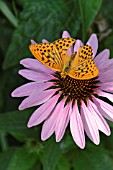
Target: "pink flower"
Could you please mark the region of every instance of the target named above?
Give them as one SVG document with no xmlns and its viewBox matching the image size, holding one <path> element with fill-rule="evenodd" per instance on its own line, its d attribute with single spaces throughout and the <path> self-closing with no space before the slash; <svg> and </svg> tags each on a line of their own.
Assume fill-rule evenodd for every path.
<svg viewBox="0 0 113 170">
<path fill-rule="evenodd" d="M 58 142 L 62 139 L 68 124 L 70 121 L 70 130 L 73 138 L 75 142 L 82 150 L 85 146 L 85 134 L 97 145 L 100 143 L 99 130 L 105 134 L 109 136 L 110 134 L 110 129 L 104 117 L 112 121 L 113 121 L 113 107 L 109 104 L 102 100 L 99 96 L 105 97 L 112 101 L 113 101 L 113 78 L 112 74 L 113 70 L 113 59 L 109 59 L 109 50 L 107 49 L 104 50 L 95 57 L 98 47 L 98 41 L 96 35 L 93 33 L 87 43 L 87 44 L 91 46 L 93 50 L 93 58 L 99 70 L 99 76 L 93 79 L 89 80 L 75 80 L 68 76 L 62 81 L 60 74 L 48 68 L 42 64 L 37 60 L 28 58 L 21 60 L 20 63 L 26 68 L 19 71 L 19 74 L 29 80 L 31 80 L 31 82 L 21 86 L 13 91 L 12 94 L 13 97 L 26 97 L 19 106 L 19 111 L 29 107 L 41 105 L 31 116 L 28 122 L 28 127 L 36 126 L 44 121 L 45 121 L 42 128 L 41 137 L 42 140 L 47 140 L 55 131 L 56 141 Z M 74 46 L 69 49 L 68 52 L 70 54 L 77 52 L 80 46 L 83 46 L 83 43 L 79 40 L 77 40 Z M 70 37 L 69 33 L 64 30 L 62 37 L 66 38 Z M 44 40 L 41 42 L 45 43 L 48 41 Z M 31 43 L 35 43 L 33 39 Z M 69 85 L 71 81 L 71 88 Z"/>
</svg>

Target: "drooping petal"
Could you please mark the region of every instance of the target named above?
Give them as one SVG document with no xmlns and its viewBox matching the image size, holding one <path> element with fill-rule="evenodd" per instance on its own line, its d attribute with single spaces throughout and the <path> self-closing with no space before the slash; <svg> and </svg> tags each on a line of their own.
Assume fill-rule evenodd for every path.
<svg viewBox="0 0 113 170">
<path fill-rule="evenodd" d="M 98 47 L 98 40 L 96 34 L 92 34 L 87 43 L 87 44 L 91 46 L 93 50 L 93 57 L 96 55 Z"/>
<path fill-rule="evenodd" d="M 88 101 L 88 107 L 90 111 L 93 115 L 97 124 L 99 130 L 101 131 L 108 136 L 110 135 L 110 130 L 109 126 L 103 117 L 100 113 L 95 104 L 89 100 Z"/>
<path fill-rule="evenodd" d="M 22 97 L 31 95 L 33 93 L 37 93 L 38 96 L 38 93 L 52 86 L 54 84 L 51 82 L 45 82 L 41 83 L 35 82 L 31 82 L 29 83 L 28 83 L 17 88 L 13 91 L 11 95 L 13 96 L 11 97 Z"/>
<path fill-rule="evenodd" d="M 52 112 L 57 102 L 60 95 L 58 94 L 54 96 L 45 103 L 38 108 L 31 116 L 28 122 L 27 126 L 30 127 L 35 126 L 39 124 L 45 120 L 47 118 L 48 118 L 49 115 L 53 113 Z"/>
<path fill-rule="evenodd" d="M 88 137 L 97 145 L 98 145 L 100 141 L 99 134 L 99 133 L 96 122 L 93 115 L 92 114 L 89 110 L 84 103 L 85 102 L 82 102 L 81 107 L 81 117 L 83 122 L 84 128 Z"/>
<path fill-rule="evenodd" d="M 103 92 L 100 88 L 100 91 L 98 88 L 97 92 L 98 90 L 98 95 L 108 98 L 109 100 L 113 102 L 113 94 L 110 94 L 106 92 Z"/>
<path fill-rule="evenodd" d="M 42 39 L 42 43 L 47 43 L 49 42 L 45 39 Z"/>
<path fill-rule="evenodd" d="M 35 41 L 31 39 L 31 44 L 36 44 L 36 42 Z"/>
<path fill-rule="evenodd" d="M 23 110 L 23 109 L 38 105 L 39 105 L 45 102 L 50 98 L 52 97 L 52 95 L 57 91 L 53 89 L 49 90 L 48 90 L 38 93 L 38 96 L 37 93 L 34 93 L 30 95 L 30 96 L 23 100 L 19 107 L 19 110 Z"/>
<path fill-rule="evenodd" d="M 70 34 L 66 31 L 63 31 L 62 38 L 70 38 Z"/>
<path fill-rule="evenodd" d="M 27 69 L 23 69 L 19 71 L 19 74 L 29 80 L 33 81 L 37 81 L 38 83 L 42 82 L 47 81 L 54 78 L 52 75 L 45 75 L 47 74 L 37 72 L 32 70 Z"/>
<path fill-rule="evenodd" d="M 62 114 L 59 114 L 58 118 L 57 119 L 55 128 L 56 142 L 59 142 L 62 138 L 65 132 L 67 126 L 69 122 L 70 116 L 72 110 L 71 107 L 72 107 L 71 104 L 72 106 L 71 102 L 67 104 L 64 108 Z"/>
<path fill-rule="evenodd" d="M 21 59 L 20 64 L 21 64 L 25 67 L 29 69 L 34 70 L 40 73 L 44 72 L 46 74 L 51 74 L 55 72 L 44 65 L 36 59 L 27 58 L 22 60 Z"/>
<path fill-rule="evenodd" d="M 66 99 L 64 99 L 60 101 L 57 105 L 52 113 L 47 119 L 44 123 L 42 129 L 41 135 L 41 139 L 44 140 L 48 139 L 54 132 L 55 130 L 55 126 L 57 118 L 59 115 L 60 114 L 62 114 L 64 108 L 65 100 Z"/>
<path fill-rule="evenodd" d="M 74 46 L 74 52 L 78 52 L 78 49 L 81 47 L 79 46 L 83 46 L 84 45 L 81 40 L 77 39 Z"/>
<path fill-rule="evenodd" d="M 74 105 L 70 119 L 70 127 L 72 136 L 76 144 L 82 149 L 85 147 L 85 138 L 83 124 L 80 114 L 78 108 L 77 103 L 77 101 Z"/>
<path fill-rule="evenodd" d="M 113 106 L 112 106 L 109 104 L 101 100 L 96 98 L 96 97 L 93 96 L 93 100 L 97 107 L 99 111 L 103 116 L 109 120 L 113 121 Z"/>
</svg>

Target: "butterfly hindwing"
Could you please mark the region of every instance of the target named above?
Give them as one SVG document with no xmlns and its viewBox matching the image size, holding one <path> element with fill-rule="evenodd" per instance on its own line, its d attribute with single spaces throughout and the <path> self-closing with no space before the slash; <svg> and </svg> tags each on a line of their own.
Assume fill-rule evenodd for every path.
<svg viewBox="0 0 113 170">
<path fill-rule="evenodd" d="M 68 74 L 71 77 L 77 79 L 83 80 L 87 79 L 91 79 L 97 76 L 98 76 L 99 73 L 98 68 L 97 68 L 95 63 L 92 58 L 93 54 L 91 46 L 87 45 L 86 46 L 80 47 L 80 48 L 71 65 L 70 70 Z"/>
<path fill-rule="evenodd" d="M 98 76 L 98 72 L 99 74 L 98 69 L 96 66 L 96 65 L 92 59 L 89 59 L 81 63 L 78 64 L 78 66 L 77 64 L 75 68 L 70 69 L 69 73 L 67 74 L 71 77 L 77 79 L 83 80 L 87 79 L 91 79 L 97 76 Z"/>
</svg>

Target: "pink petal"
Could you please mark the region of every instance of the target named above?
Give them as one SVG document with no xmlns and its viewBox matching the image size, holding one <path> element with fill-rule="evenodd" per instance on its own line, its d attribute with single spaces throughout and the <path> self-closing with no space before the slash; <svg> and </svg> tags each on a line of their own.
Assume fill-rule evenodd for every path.
<svg viewBox="0 0 113 170">
<path fill-rule="evenodd" d="M 97 124 L 95 120 L 93 115 L 92 114 L 89 110 L 84 103 L 85 102 L 82 102 L 81 109 L 81 115 L 83 122 L 84 128 L 89 138 L 97 145 L 98 145 L 100 141 L 98 127 L 97 129 Z"/>
<path fill-rule="evenodd" d="M 79 40 L 76 40 L 74 47 L 74 52 L 78 52 L 79 48 L 84 45 L 81 40 L 77 39 Z"/>
<path fill-rule="evenodd" d="M 28 122 L 28 125 L 26 126 L 30 127 L 35 126 L 41 123 L 42 122 L 52 113 L 55 106 L 60 95 L 59 94 L 54 96 L 45 103 L 38 108 L 31 116 Z"/>
<path fill-rule="evenodd" d="M 91 46 L 93 50 L 93 57 L 96 55 L 98 47 L 98 40 L 96 34 L 92 34 L 89 39 L 87 43 L 87 44 Z"/>
<path fill-rule="evenodd" d="M 60 114 L 62 114 L 64 108 L 65 100 L 66 99 L 64 99 L 60 101 L 55 108 L 53 112 L 47 119 L 44 123 L 42 128 L 41 139 L 44 140 L 48 139 L 54 132 L 55 130 L 55 126 L 57 118 L 59 115 Z"/>
<path fill-rule="evenodd" d="M 96 64 L 99 69 L 100 70 L 101 70 L 106 67 L 107 61 L 106 63 L 106 59 L 108 62 L 109 55 L 110 53 L 108 49 L 106 49 L 104 50 L 96 56 L 94 60 Z"/>
<path fill-rule="evenodd" d="M 59 142 L 62 138 L 64 134 L 69 121 L 71 112 L 72 109 L 70 108 L 72 107 L 71 104 L 72 103 L 70 103 L 66 105 L 63 110 L 62 114 L 59 115 L 56 121 L 55 132 L 56 138 L 56 142 Z"/>
<path fill-rule="evenodd" d="M 100 88 L 105 91 L 113 93 L 113 82 L 108 82 L 110 83 L 104 83 L 100 84 Z"/>
<path fill-rule="evenodd" d="M 103 116 L 109 120 L 113 121 L 113 106 L 112 106 L 109 104 L 101 100 L 96 98 L 96 97 L 93 96 L 93 100 L 97 107 L 99 111 Z"/>
<path fill-rule="evenodd" d="M 37 71 L 41 73 L 42 72 L 44 72 L 46 74 L 51 74 L 55 72 L 44 65 L 36 59 L 27 58 L 22 60 L 21 59 L 20 64 L 21 64 L 25 67 L 29 69 Z"/>
<path fill-rule="evenodd" d="M 70 34 L 66 31 L 63 31 L 62 38 L 70 38 Z"/>
<path fill-rule="evenodd" d="M 49 42 L 45 39 L 42 39 L 42 43 L 47 43 Z"/>
<path fill-rule="evenodd" d="M 37 43 L 33 40 L 31 40 L 31 44 L 35 44 Z"/>
<path fill-rule="evenodd" d="M 72 136 L 76 144 L 82 149 L 85 147 L 85 138 L 83 124 L 80 114 L 78 108 L 77 103 L 77 101 L 74 105 L 70 119 L 70 127 Z"/>
<path fill-rule="evenodd" d="M 23 69 L 19 71 L 19 74 L 26 78 L 27 79 L 33 81 L 37 81 L 38 83 L 42 82 L 47 81 L 54 78 L 52 75 L 45 75 L 47 74 L 37 72 L 32 70 L 27 69 Z"/>
<path fill-rule="evenodd" d="M 29 83 L 28 83 L 17 88 L 13 91 L 11 95 L 13 96 L 11 97 L 22 97 L 31 95 L 33 93 L 37 93 L 38 96 L 38 93 L 52 86 L 54 84 L 51 82 L 45 82 L 41 83 L 35 82 L 31 82 Z"/>
<path fill-rule="evenodd" d="M 73 50 L 73 46 L 72 46 L 68 49 L 67 53 L 69 56 L 73 54 L 74 48 Z"/>
<path fill-rule="evenodd" d="M 97 92 L 98 90 L 98 95 L 108 98 L 109 100 L 113 102 L 113 94 L 110 94 L 102 91 L 98 89 Z"/>
<path fill-rule="evenodd" d="M 48 90 L 38 93 L 34 93 L 30 95 L 30 96 L 23 100 L 19 107 L 19 110 L 23 110 L 23 109 L 38 105 L 39 105 L 45 102 L 50 98 L 51 98 L 54 93 L 56 92 L 56 88 L 55 90 L 53 89 L 49 90 Z"/>
<path fill-rule="evenodd" d="M 101 71 L 102 70 L 107 71 L 112 69 L 113 67 L 113 59 L 109 59 L 105 62 L 103 62 L 102 67 Z"/>
<path fill-rule="evenodd" d="M 88 103 L 88 107 L 90 111 L 93 115 L 97 124 L 99 130 L 101 131 L 108 136 L 110 135 L 110 130 L 109 126 L 103 117 L 100 113 L 95 104 L 89 100 Z"/>
<path fill-rule="evenodd" d="M 108 82 L 112 82 L 113 80 L 113 75 L 112 77 L 113 70 L 111 68 L 110 70 L 104 71 L 104 69 L 101 73 L 100 71 L 99 77 L 100 81 L 105 83 Z"/>
</svg>

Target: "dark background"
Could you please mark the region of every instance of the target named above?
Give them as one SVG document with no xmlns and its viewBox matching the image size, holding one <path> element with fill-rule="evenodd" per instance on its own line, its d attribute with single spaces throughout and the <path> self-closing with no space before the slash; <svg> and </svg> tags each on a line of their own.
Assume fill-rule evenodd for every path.
<svg viewBox="0 0 113 170">
<path fill-rule="evenodd" d="M 85 43 L 92 33 L 96 33 L 99 40 L 99 47 L 98 52 L 106 48 L 110 49 L 110 58 L 113 58 L 113 0 L 46 0 L 0 0 L 0 170 L 73 170 L 113 170 L 113 133 L 108 137 L 100 133 L 101 142 L 99 146 L 95 146 L 86 136 L 86 146 L 84 150 L 78 148 L 72 139 L 69 129 L 67 129 L 64 137 L 60 143 L 55 143 L 54 134 L 51 138 L 44 142 L 40 141 L 41 128 L 42 124 L 37 127 L 29 129 L 27 127 L 27 122 L 34 109 L 27 109 L 24 111 L 18 111 L 18 106 L 22 99 L 12 98 L 11 93 L 15 88 L 28 81 L 18 75 L 18 70 L 23 67 L 19 65 L 19 61 L 24 58 L 31 57 L 32 56 L 29 50 L 30 39 L 34 39 L 35 41 L 40 43 L 42 39 L 46 39 L 49 41 L 53 41 L 60 38 L 64 30 L 67 30 L 73 38 L 79 38 Z M 113 132 L 113 123 L 108 122 Z"/>
</svg>

